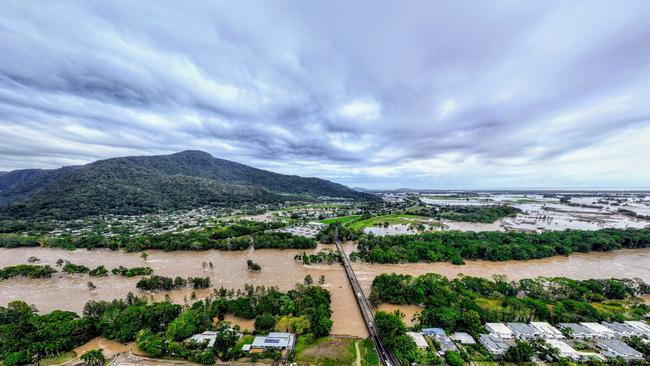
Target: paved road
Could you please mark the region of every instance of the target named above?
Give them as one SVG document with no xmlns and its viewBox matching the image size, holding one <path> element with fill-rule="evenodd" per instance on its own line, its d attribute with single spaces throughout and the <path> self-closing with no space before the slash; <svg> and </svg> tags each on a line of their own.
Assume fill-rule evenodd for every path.
<svg viewBox="0 0 650 366">
<path fill-rule="evenodd" d="M 349 259 L 343 249 L 337 235 L 336 245 L 338 250 L 342 257 L 344 266 L 349 280 L 353 290 L 370 335 L 372 339 L 379 358 L 384 366 L 401 366 L 398 360 L 384 344 L 374 323 L 374 317 L 370 305 L 365 296 L 350 263 Z"/>
</svg>

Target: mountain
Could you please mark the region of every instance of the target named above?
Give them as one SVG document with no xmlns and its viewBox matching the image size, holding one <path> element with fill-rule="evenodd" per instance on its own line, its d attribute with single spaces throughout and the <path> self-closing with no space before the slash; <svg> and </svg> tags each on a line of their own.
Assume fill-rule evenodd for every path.
<svg viewBox="0 0 650 366">
<path fill-rule="evenodd" d="M 184 151 L 169 155 L 124 157 L 101 160 L 86 165 L 47 170 L 32 169 L 13 171 L 0 176 L 0 205 L 4 205 L 0 215 L 12 218 L 44 218 L 69 219 L 107 213 L 118 214 L 138 214 L 163 210 L 186 209 L 208 205 L 228 207 L 236 207 L 251 203 L 269 203 L 301 198 L 315 198 L 320 196 L 337 197 L 359 200 L 373 200 L 375 197 L 326 180 L 274 173 L 226 160 L 215 158 L 207 153 L 199 151 Z"/>
</svg>

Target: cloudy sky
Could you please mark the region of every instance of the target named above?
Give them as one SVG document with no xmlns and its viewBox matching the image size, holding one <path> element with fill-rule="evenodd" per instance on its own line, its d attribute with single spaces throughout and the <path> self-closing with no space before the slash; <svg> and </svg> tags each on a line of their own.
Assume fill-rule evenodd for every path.
<svg viewBox="0 0 650 366">
<path fill-rule="evenodd" d="M 598 1 L 259 1 L 189 2 L 167 1 L 47 1 L 0 1 L 0 170 L 81 164 L 113 156 L 161 154 L 190 149 L 205 150 L 212 155 L 279 172 L 323 177 L 349 185 L 373 188 L 490 188 L 587 187 L 650 188 L 650 8 L 646 0 Z"/>
</svg>

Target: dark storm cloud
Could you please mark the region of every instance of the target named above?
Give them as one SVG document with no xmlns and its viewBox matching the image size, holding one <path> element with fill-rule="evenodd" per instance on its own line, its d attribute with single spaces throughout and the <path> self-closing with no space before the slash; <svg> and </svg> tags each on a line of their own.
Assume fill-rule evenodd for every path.
<svg viewBox="0 0 650 366">
<path fill-rule="evenodd" d="M 205 150 L 216 156 L 290 173 L 320 175 L 351 184 L 374 186 L 466 186 L 519 185 L 642 184 L 650 176 L 628 179 L 639 163 L 630 157 L 645 154 L 646 144 L 633 145 L 631 137 L 650 136 L 650 10 L 643 1 L 467 2 L 251 2 L 124 2 L 54 2 L 4 1 L 0 19 L 0 170 L 77 164 L 118 155 L 165 153 L 189 148 Z M 615 157 L 618 179 L 602 176 L 602 164 Z"/>
</svg>

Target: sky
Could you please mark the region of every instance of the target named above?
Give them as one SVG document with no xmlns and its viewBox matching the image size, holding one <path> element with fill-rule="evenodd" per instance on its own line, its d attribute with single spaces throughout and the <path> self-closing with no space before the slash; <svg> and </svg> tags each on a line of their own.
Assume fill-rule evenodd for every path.
<svg viewBox="0 0 650 366">
<path fill-rule="evenodd" d="M 0 171 L 28 168 L 49 168 L 86 163 L 115 156 L 166 154 L 189 149 L 206 151 L 214 156 L 282 173 L 321 177 L 352 186 L 379 189 L 403 187 L 449 189 L 576 188 L 650 188 L 650 8 L 646 0 L 533 1 L 331 1 L 55 1 L 0 1 Z"/>
</svg>

